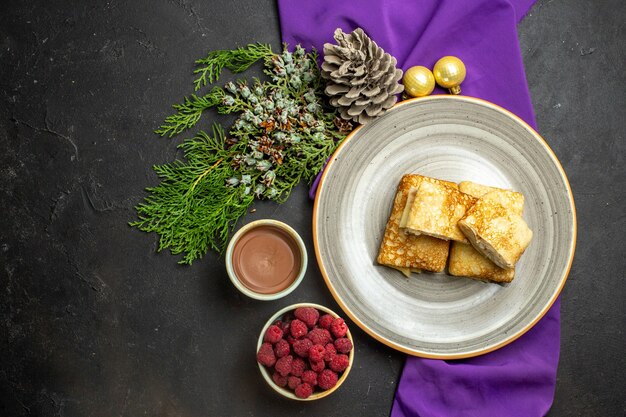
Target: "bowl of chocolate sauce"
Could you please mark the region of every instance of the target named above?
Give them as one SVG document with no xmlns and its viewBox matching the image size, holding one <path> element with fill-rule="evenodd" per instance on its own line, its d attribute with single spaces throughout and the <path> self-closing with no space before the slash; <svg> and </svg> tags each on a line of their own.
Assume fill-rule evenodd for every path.
<svg viewBox="0 0 626 417">
<path fill-rule="evenodd" d="M 241 292 L 249 297 L 260 300 L 274 300 L 286 296 L 294 290 L 302 280 L 305 274 L 307 266 L 307 252 L 304 244 L 298 233 L 288 225 L 280 221 L 269 219 L 263 219 L 249 223 L 236 232 L 230 241 L 226 253 L 226 266 L 229 277 L 234 286 Z"/>
</svg>

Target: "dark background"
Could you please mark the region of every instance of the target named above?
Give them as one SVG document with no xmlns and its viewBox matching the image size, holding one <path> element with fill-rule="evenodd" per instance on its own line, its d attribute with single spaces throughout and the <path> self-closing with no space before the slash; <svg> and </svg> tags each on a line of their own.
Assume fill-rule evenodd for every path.
<svg viewBox="0 0 626 417">
<path fill-rule="evenodd" d="M 222 259 L 211 253 L 191 267 L 180 267 L 169 253 L 155 254 L 156 237 L 127 227 L 146 186 L 157 184 L 151 165 L 173 161 L 179 139 L 166 140 L 151 134 L 177 101 L 192 91 L 192 62 L 213 49 L 227 49 L 258 41 L 280 46 L 277 10 L 272 0 L 207 2 L 187 0 L 71 2 L 57 1 L 1 2 L 0 19 L 0 416 L 293 416 L 388 415 L 405 356 L 375 341 L 354 326 L 357 360 L 349 378 L 335 395 L 314 403 L 295 403 L 277 397 L 263 382 L 255 365 L 254 348 L 260 327 L 273 312 L 296 301 L 316 301 L 339 311 L 325 286 L 313 259 L 305 280 L 293 294 L 276 302 L 258 302 L 241 296 L 228 281 Z M 578 246 L 572 270 L 562 294 L 562 346 L 555 402 L 549 416 L 625 416 L 626 361 L 625 204 L 626 50 L 626 4 L 621 1 L 539 1 L 519 26 L 520 41 L 540 132 L 552 146 L 569 176 L 578 208 Z M 266 217 L 287 221 L 302 234 L 312 255 L 311 204 L 301 186 L 284 205 L 262 204 L 245 221 Z"/>
</svg>

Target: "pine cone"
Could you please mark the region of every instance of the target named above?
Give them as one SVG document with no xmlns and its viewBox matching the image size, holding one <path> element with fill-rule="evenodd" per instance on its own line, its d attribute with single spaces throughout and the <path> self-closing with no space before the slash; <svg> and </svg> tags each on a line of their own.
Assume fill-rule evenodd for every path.
<svg viewBox="0 0 626 417">
<path fill-rule="evenodd" d="M 321 76 L 328 80 L 325 92 L 330 98 L 330 103 L 339 109 L 342 118 L 363 124 L 382 114 L 396 103 L 397 99 L 396 94 L 402 92 L 404 87 L 399 81 L 402 77 L 402 70 L 396 68 L 397 60 L 381 48 L 358 27 L 353 33 L 347 34 L 340 29 L 336 29 L 334 35 L 337 45 L 326 43 L 324 47 L 324 61 L 321 68 Z"/>
</svg>

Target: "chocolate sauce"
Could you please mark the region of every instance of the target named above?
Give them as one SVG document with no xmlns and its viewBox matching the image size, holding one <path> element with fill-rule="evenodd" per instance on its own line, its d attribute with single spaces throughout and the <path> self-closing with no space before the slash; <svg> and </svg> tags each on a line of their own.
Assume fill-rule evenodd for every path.
<svg viewBox="0 0 626 417">
<path fill-rule="evenodd" d="M 232 260 L 234 272 L 241 283 L 250 290 L 263 294 L 271 294 L 279 292 L 290 286 L 295 280 L 299 274 L 302 263 L 301 253 L 296 242 L 288 233 L 277 227 L 269 225 L 263 225 L 251 229 L 242 235 L 234 245 Z"/>
</svg>

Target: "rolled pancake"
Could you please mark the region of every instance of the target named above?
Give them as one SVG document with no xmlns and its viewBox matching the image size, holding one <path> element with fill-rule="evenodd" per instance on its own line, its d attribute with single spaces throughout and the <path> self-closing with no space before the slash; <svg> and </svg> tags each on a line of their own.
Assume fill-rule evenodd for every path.
<svg viewBox="0 0 626 417">
<path fill-rule="evenodd" d="M 445 268 L 449 251 L 449 241 L 444 240 L 425 235 L 417 236 L 405 233 L 400 227 L 400 222 L 406 205 L 410 190 L 419 187 L 423 181 L 446 184 L 454 188 L 458 186 L 454 183 L 414 174 L 408 174 L 403 176 L 398 185 L 392 208 L 378 253 L 377 262 L 382 265 L 388 266 L 399 270 L 404 273 L 403 269 L 416 270 L 424 270 L 434 272 L 441 272 Z"/>
<path fill-rule="evenodd" d="M 401 229 L 404 225 L 405 230 L 410 233 L 427 235 L 441 239 L 468 242 L 466 237 L 457 226 L 458 221 L 464 216 L 466 211 L 475 203 L 477 199 L 445 184 L 423 181 L 415 193 L 413 200 L 410 204 L 409 216 L 403 216 L 404 223 L 401 222 Z M 411 189 L 409 196 L 413 193 Z M 407 210 L 405 207 L 405 215 Z"/>
<path fill-rule="evenodd" d="M 451 247 L 449 260 L 448 271 L 451 275 L 468 277 L 474 279 L 502 283 L 509 283 L 514 279 L 515 273 L 515 268 L 501 268 L 479 252 L 471 244 L 467 243 L 453 242 Z M 509 208 L 520 215 L 522 214 L 524 203 L 524 198 L 521 193 L 509 190 L 483 185 L 468 181 L 464 181 L 459 184 L 459 190 L 476 198 L 482 198 L 489 192 L 489 198 L 497 199 L 500 204 Z"/>
<path fill-rule="evenodd" d="M 530 243 L 533 233 L 521 216 L 498 203 L 495 199 L 481 198 L 468 211 L 464 218 L 458 222 L 458 226 L 467 237 L 474 248 L 502 268 L 513 268 L 516 263 Z"/>
</svg>

